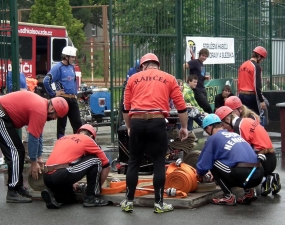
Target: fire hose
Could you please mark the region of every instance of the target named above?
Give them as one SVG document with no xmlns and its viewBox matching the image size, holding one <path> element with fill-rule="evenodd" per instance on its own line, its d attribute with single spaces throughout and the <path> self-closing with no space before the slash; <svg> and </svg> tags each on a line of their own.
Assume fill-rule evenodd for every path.
<svg viewBox="0 0 285 225">
<path fill-rule="evenodd" d="M 196 190 L 198 185 L 197 184 L 196 170 L 192 167 L 186 164 L 181 161 L 177 160 L 176 163 L 171 163 L 168 167 L 166 174 L 165 191 L 164 189 L 165 197 L 170 197 L 183 198 L 187 197 L 188 193 Z M 110 181 L 110 188 L 102 188 L 101 194 L 114 194 L 126 191 L 126 181 L 121 181 L 118 179 Z M 135 196 L 141 196 L 150 194 L 154 192 L 154 187 L 151 185 L 152 179 L 142 179 L 138 181 L 138 186 L 141 186 L 136 188 Z"/>
</svg>

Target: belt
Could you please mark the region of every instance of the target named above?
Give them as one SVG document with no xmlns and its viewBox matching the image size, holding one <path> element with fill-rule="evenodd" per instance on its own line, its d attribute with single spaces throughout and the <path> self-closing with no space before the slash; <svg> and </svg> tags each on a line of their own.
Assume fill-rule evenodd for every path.
<svg viewBox="0 0 285 225">
<path fill-rule="evenodd" d="M 70 166 L 69 164 L 57 164 L 59 165 L 47 166 L 45 164 L 44 169 L 44 171 L 45 173 L 54 171 L 55 170 L 66 168 Z"/>
<path fill-rule="evenodd" d="M 263 154 L 274 153 L 274 151 L 275 153 L 274 148 L 269 148 L 271 149 L 265 149 L 259 150 L 259 151 L 255 149 L 256 154 Z"/>
<path fill-rule="evenodd" d="M 60 97 L 72 98 L 76 98 L 76 95 L 72 94 L 61 94 Z"/>
<path fill-rule="evenodd" d="M 0 105 L 0 110 L 6 114 L 4 115 L 8 115 L 7 112 L 1 104 Z"/>
<path fill-rule="evenodd" d="M 262 164 L 259 163 L 239 163 L 234 167 L 258 167 Z"/>
<path fill-rule="evenodd" d="M 147 120 L 157 118 L 164 118 L 166 117 L 162 114 L 146 113 L 144 114 L 134 114 L 130 117 L 133 119 L 142 119 Z"/>
<path fill-rule="evenodd" d="M 251 95 L 255 95 L 255 92 L 253 91 L 241 91 L 238 93 L 242 94 Z"/>
</svg>

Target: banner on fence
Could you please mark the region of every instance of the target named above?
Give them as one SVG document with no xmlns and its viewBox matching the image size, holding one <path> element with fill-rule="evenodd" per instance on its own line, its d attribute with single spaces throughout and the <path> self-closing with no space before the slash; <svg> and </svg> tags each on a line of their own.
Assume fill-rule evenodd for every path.
<svg viewBox="0 0 285 225">
<path fill-rule="evenodd" d="M 213 80 L 205 81 L 205 86 L 207 93 L 207 97 L 208 101 L 210 104 L 213 110 L 214 110 L 215 97 L 216 95 L 221 93 L 223 88 L 225 85 L 229 85 L 231 87 L 232 91 L 232 93 L 235 93 L 235 90 L 234 79 L 211 79 Z"/>
<path fill-rule="evenodd" d="M 199 52 L 202 48 L 206 48 L 208 49 L 210 54 L 206 61 L 205 60 L 204 64 L 226 64 L 235 63 L 234 41 L 234 38 L 230 38 L 208 37 L 195 37 L 187 36 L 186 39 L 187 46 L 186 49 L 186 54 L 185 54 L 187 62 L 191 60 L 191 56 L 190 49 L 192 50 L 194 54 L 196 59 L 198 58 Z"/>
</svg>

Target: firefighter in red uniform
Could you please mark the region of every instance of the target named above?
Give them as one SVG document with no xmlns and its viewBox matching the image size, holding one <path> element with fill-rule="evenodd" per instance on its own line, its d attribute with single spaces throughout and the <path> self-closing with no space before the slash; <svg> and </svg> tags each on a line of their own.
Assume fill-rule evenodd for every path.
<svg viewBox="0 0 285 225">
<path fill-rule="evenodd" d="M 273 195 L 277 194 L 281 189 L 280 178 L 278 173 L 273 173 L 276 167 L 277 160 L 273 146 L 269 136 L 265 129 L 260 125 L 259 121 L 254 120 L 250 118 L 241 118 L 235 115 L 232 109 L 227 106 L 224 106 L 217 109 L 215 113 L 222 120 L 224 128 L 229 131 L 233 131 L 239 134 L 250 144 L 257 154 L 263 154 L 266 156 L 266 160 L 261 163 L 264 169 L 264 178 L 261 187 L 261 195 L 266 196 L 272 192 Z"/>
<path fill-rule="evenodd" d="M 60 208 L 60 203 L 72 203 L 76 202 L 74 188 L 74 184 L 82 179 L 86 174 L 87 181 L 86 196 L 83 203 L 84 207 L 104 206 L 108 204 L 108 202 L 95 196 L 101 192 L 101 185 L 105 182 L 110 170 L 110 164 L 108 159 L 105 154 L 97 144 L 95 141 L 96 133 L 93 127 L 89 124 L 85 124 L 80 127 L 77 134 L 67 135 L 57 140 L 52 152 L 47 161 L 45 166 L 44 181 L 48 189 L 44 189 L 41 193 L 41 195 L 46 204 L 46 207 L 50 209 L 56 209 Z"/>
<path fill-rule="evenodd" d="M 239 97 L 244 105 L 251 109 L 259 116 L 261 112 L 261 109 L 265 109 L 266 107 L 264 100 L 262 96 L 261 89 L 262 88 L 261 83 L 262 74 L 260 64 L 262 60 L 266 58 L 267 52 L 265 48 L 261 46 L 257 46 L 253 51 L 252 55 L 250 60 L 248 60 L 241 65 L 238 72 L 238 89 Z"/>
<path fill-rule="evenodd" d="M 126 199 L 121 202 L 121 208 L 125 211 L 133 211 L 133 205 L 134 195 L 138 179 L 138 174 L 141 160 L 144 153 L 150 155 L 153 161 L 154 171 L 153 183 L 155 191 L 154 213 L 160 213 L 173 210 L 172 204 L 163 203 L 163 198 L 165 179 L 165 157 L 167 149 L 167 143 L 166 122 L 164 118 L 168 116 L 169 108 L 169 99 L 173 99 L 174 104 L 177 110 L 181 125 L 180 134 L 181 140 L 185 140 L 188 136 L 187 123 L 186 105 L 179 87 L 174 76 L 159 70 L 159 61 L 156 55 L 149 53 L 141 57 L 140 64 L 141 71 L 135 74 L 129 78 L 124 95 L 124 104 L 123 115 L 130 138 L 129 141 L 129 148 L 130 155 L 126 177 L 127 190 Z"/>
<path fill-rule="evenodd" d="M 28 138 L 28 150 L 31 163 L 31 174 L 34 179 L 38 179 L 38 173 L 41 173 L 41 169 L 38 160 L 41 158 L 42 152 L 39 148 L 40 136 L 42 134 L 45 123 L 50 120 L 65 116 L 68 111 L 68 105 L 65 99 L 58 97 L 48 100 L 34 93 L 27 91 L 18 91 L 0 97 L 0 147 L 5 157 L 6 164 L 8 165 L 8 190 L 6 198 L 6 202 L 17 203 L 23 203 L 32 202 L 31 196 L 23 185 L 23 176 L 22 174 L 24 165 L 25 153 L 25 149 L 17 130 L 24 126 L 28 126 L 29 137 Z"/>
</svg>

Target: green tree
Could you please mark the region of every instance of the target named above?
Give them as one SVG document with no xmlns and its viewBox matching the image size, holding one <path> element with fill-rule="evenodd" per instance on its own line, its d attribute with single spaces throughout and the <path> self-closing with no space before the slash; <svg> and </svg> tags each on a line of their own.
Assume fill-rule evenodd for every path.
<svg viewBox="0 0 285 225">
<path fill-rule="evenodd" d="M 118 33 L 126 33 L 131 35 L 124 35 L 124 40 L 127 44 L 142 48 L 148 51 L 153 51 L 159 58 L 163 67 L 162 69 L 172 73 L 173 59 L 173 55 L 175 54 L 176 32 L 176 23 L 175 0 L 149 0 L 148 2 L 132 0 L 117 0 L 114 5 L 114 19 L 111 24 L 115 26 Z M 201 18 L 197 18 L 188 21 L 189 15 L 196 15 L 200 5 L 199 1 L 183 0 L 183 27 L 184 33 L 197 33 L 198 28 L 199 28 L 205 19 Z M 140 52 L 140 56 L 147 52 Z"/>
<path fill-rule="evenodd" d="M 57 0 L 56 3 L 52 0 L 35 0 L 34 5 L 31 7 L 30 22 L 35 23 L 47 24 L 54 25 L 61 25 L 66 27 L 70 38 L 72 39 L 73 43 L 76 48 L 81 49 L 85 40 L 85 35 L 83 29 L 83 24 L 78 20 L 74 18 L 71 12 L 71 7 L 69 4 L 69 0 Z"/>
</svg>

